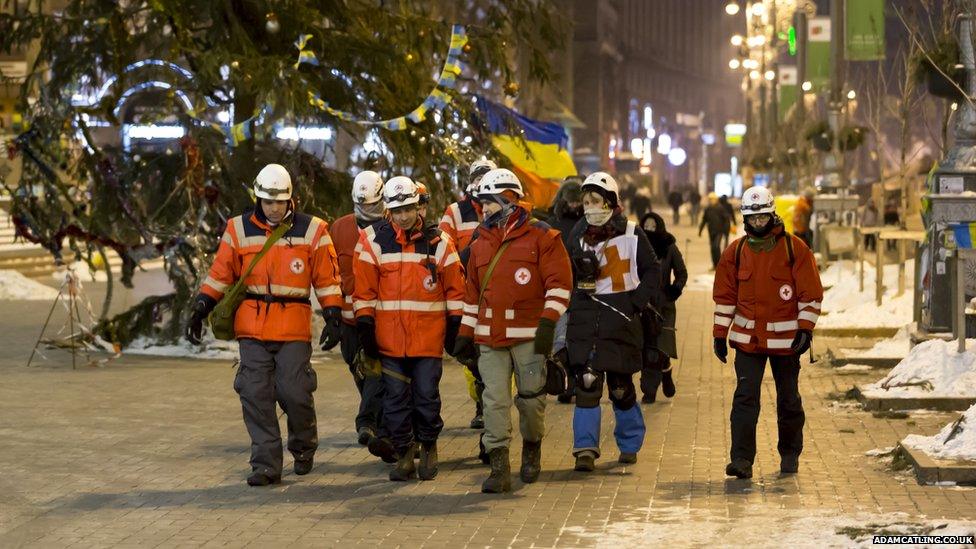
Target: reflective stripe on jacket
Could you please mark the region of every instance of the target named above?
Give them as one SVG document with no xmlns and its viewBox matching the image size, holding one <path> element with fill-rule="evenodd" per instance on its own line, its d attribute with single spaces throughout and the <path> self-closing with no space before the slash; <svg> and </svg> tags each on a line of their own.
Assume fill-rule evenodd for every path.
<svg viewBox="0 0 976 549">
<path fill-rule="evenodd" d="M 322 308 L 342 306 L 335 252 L 326 222 L 316 217 L 294 212 L 290 230 L 276 242 L 261 259 L 244 282 L 248 293 L 293 297 L 310 297 L 310 288 L 314 288 L 315 297 Z M 226 289 L 235 282 L 263 247 L 273 229 L 252 212 L 229 219 L 214 261 L 200 291 L 218 300 L 222 297 Z M 267 341 L 311 341 L 311 306 L 303 303 L 269 303 L 248 299 L 236 311 L 234 326 L 237 338 L 251 338 Z"/>
<path fill-rule="evenodd" d="M 713 330 L 713 337 L 728 338 L 734 348 L 747 352 L 788 356 L 797 329 L 813 330 L 820 313 L 823 292 L 820 277 L 813 254 L 801 239 L 784 231 L 781 225 L 774 229 L 771 238 L 778 239 L 771 251 L 754 251 L 747 243 L 742 242 L 738 264 L 736 269 L 736 250 L 740 247 L 741 237 L 726 248 L 717 267 L 713 290 L 713 299 L 716 305 Z M 794 258 L 791 266 L 786 239 L 791 239 Z"/>
<path fill-rule="evenodd" d="M 341 286 L 343 299 L 342 308 L 342 320 L 348 324 L 355 324 L 353 305 L 353 298 L 355 286 L 355 280 L 353 267 L 356 248 L 362 231 L 354 214 L 350 213 L 333 222 L 330 231 L 338 257 L 338 265 L 341 276 Z"/>
<path fill-rule="evenodd" d="M 377 343 L 381 354 L 393 357 L 441 357 L 443 353 L 447 316 L 461 316 L 464 293 L 464 282 L 458 257 L 452 241 L 437 229 L 432 227 L 413 231 L 409 238 L 404 231 L 386 219 L 363 230 L 357 247 L 355 260 L 353 264 L 356 281 L 354 295 L 355 318 L 369 316 L 375 319 Z"/>
<path fill-rule="evenodd" d="M 481 213 L 480 206 L 470 199 L 467 198 L 449 205 L 439 223 L 439 228 L 453 240 L 456 250 L 460 252 L 470 245 L 473 234 L 481 222 Z"/>
</svg>

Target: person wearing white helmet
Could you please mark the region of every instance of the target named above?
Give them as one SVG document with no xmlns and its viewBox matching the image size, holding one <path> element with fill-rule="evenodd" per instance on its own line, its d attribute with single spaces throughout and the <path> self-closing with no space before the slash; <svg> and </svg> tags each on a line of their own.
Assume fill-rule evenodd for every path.
<svg viewBox="0 0 976 549">
<path fill-rule="evenodd" d="M 354 305 L 359 341 L 366 356 L 380 360 L 385 391 L 382 423 L 389 435 L 398 462 L 389 475 L 391 481 L 405 481 L 417 474 L 421 480 L 431 480 L 438 474 L 437 439 L 443 427 L 439 387 L 444 349 L 453 349 L 461 319 L 464 282 L 460 264 L 452 241 L 437 228 L 425 225 L 419 213 L 420 194 L 417 186 L 409 177 L 397 176 L 385 182 L 383 194 L 390 217 L 364 229 L 356 250 L 353 268 L 355 279 Z M 413 463 L 419 443 L 419 467 Z"/>
<path fill-rule="evenodd" d="M 773 196 L 766 187 L 754 187 L 744 191 L 740 209 L 743 216 L 746 235 L 733 242 L 722 254 L 715 276 L 713 291 L 715 306 L 713 331 L 715 356 L 723 363 L 727 362 L 728 340 L 736 351 L 734 365 L 737 382 L 732 404 L 730 462 L 726 467 L 726 475 L 750 479 L 756 452 L 756 427 L 759 415 L 761 386 L 766 362 L 770 362 L 777 393 L 778 450 L 781 458 L 781 474 L 797 474 L 803 443 L 802 429 L 806 420 L 798 387 L 801 355 L 809 349 L 823 298 L 823 288 L 813 254 L 802 239 L 785 231 L 782 221 L 776 214 Z"/>
<path fill-rule="evenodd" d="M 643 342 L 640 314 L 649 305 L 658 304 L 662 283 L 659 262 L 644 232 L 624 216 L 619 203 L 617 182 L 606 172 L 595 172 L 585 179 L 581 188 L 585 222 L 577 225 L 572 234 L 570 253 L 573 263 L 576 285 L 570 306 L 567 333 L 567 357 L 570 368 L 576 375 L 576 404 L 573 421 L 575 466 L 576 471 L 593 471 L 595 459 L 600 456 L 601 399 L 606 384 L 615 418 L 614 436 L 620 453 L 618 461 L 625 464 L 635 463 L 646 431 L 632 375 L 641 370 Z"/>
<path fill-rule="evenodd" d="M 367 170 L 359 173 L 354 179 L 352 187 L 353 212 L 337 219 L 330 229 L 338 257 L 343 298 L 341 350 L 343 358 L 349 367 L 360 396 L 360 404 L 355 423 L 359 444 L 371 447 L 371 451 L 388 462 L 394 461 L 394 450 L 382 429 L 381 417 L 383 396 L 383 383 L 379 376 L 364 375 L 367 369 L 359 367 L 362 360 L 353 309 L 353 298 L 356 282 L 353 271 L 355 249 L 363 230 L 385 218 L 386 208 L 383 199 L 383 179 L 377 172 Z"/>
<path fill-rule="evenodd" d="M 485 174 L 479 185 L 478 194 L 484 208 L 484 220 L 470 248 L 463 320 L 453 355 L 461 362 L 476 359 L 485 387 L 483 394 L 485 426 L 483 441 L 492 471 L 482 485 L 482 491 L 488 493 L 508 492 L 511 488 L 509 453 L 511 440 L 512 374 L 519 397 L 515 400 L 522 439 L 522 458 L 520 477 L 524 483 L 536 482 L 541 472 L 541 446 L 545 428 L 545 362 L 552 352 L 556 322 L 567 309 L 572 278 L 568 257 L 559 232 L 532 217 L 519 201 L 524 195 L 519 179 L 509 169 L 494 169 Z"/>
<path fill-rule="evenodd" d="M 449 205 L 439 223 L 440 229 L 453 239 L 459 254 L 466 255 L 474 234 L 482 220 L 482 208 L 477 197 L 479 184 L 484 175 L 497 167 L 493 161 L 483 158 L 473 162 L 469 167 L 467 184 L 461 199 Z M 465 365 L 464 371 L 470 395 L 476 406 L 475 413 L 468 426 L 473 429 L 484 429 L 483 404 L 480 394 L 485 390 L 475 360 L 469 365 Z"/>
<path fill-rule="evenodd" d="M 194 344 L 200 344 L 203 321 L 244 271 L 245 299 L 235 312 L 234 329 L 240 348 L 240 366 L 233 385 L 241 400 L 245 424 L 251 439 L 251 474 L 247 479 L 248 485 L 259 486 L 280 483 L 282 471 L 282 448 L 276 404 L 280 404 L 286 415 L 289 433 L 287 447 L 294 457 L 294 471 L 298 476 L 310 472 L 318 443 L 313 393 L 317 385 L 316 375 L 311 365 L 311 287 L 323 312 L 326 323 L 318 344 L 324 349 L 332 349 L 340 340 L 341 297 L 335 253 L 326 221 L 294 211 L 292 179 L 283 165 L 270 164 L 262 169 L 254 181 L 253 192 L 258 202 L 254 210 L 230 219 L 211 268 L 192 306 L 193 314 L 185 336 Z M 289 245 L 266 245 L 273 234 Z"/>
</svg>

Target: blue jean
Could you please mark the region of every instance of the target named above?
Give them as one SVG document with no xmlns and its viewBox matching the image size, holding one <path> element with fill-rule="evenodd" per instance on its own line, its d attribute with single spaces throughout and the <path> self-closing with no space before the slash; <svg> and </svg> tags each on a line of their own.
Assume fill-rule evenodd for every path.
<svg viewBox="0 0 976 549">
<path fill-rule="evenodd" d="M 442 359 L 433 357 L 401 358 L 383 357 L 381 360 L 385 390 L 383 405 L 383 422 L 397 451 L 402 455 L 414 442 L 432 442 L 436 441 L 443 427 L 439 386 L 442 373 Z"/>
</svg>

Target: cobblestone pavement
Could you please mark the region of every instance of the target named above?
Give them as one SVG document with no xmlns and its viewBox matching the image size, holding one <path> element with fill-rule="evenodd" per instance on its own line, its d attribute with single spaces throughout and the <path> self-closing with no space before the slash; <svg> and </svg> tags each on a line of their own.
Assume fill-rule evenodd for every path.
<svg viewBox="0 0 976 549">
<path fill-rule="evenodd" d="M 301 478 L 292 475 L 288 459 L 283 485 L 259 489 L 246 487 L 248 443 L 232 381 L 234 371 L 229 362 L 124 357 L 99 368 L 72 369 L 67 354 L 53 351 L 32 369 L 23 367 L 48 308 L 40 302 L 4 302 L 0 332 L 0 546 L 284 546 L 502 546 L 531 547 L 627 545 L 665 539 L 672 545 L 759 545 L 784 543 L 783 533 L 845 545 L 852 541 L 839 527 L 845 524 L 870 532 L 887 523 L 951 518 L 946 534 L 972 527 L 976 512 L 976 491 L 971 488 L 918 486 L 908 474 L 891 471 L 884 459 L 864 455 L 869 450 L 891 446 L 910 432 L 932 434 L 955 416 L 948 414 L 914 414 L 908 419 L 877 418 L 829 396 L 881 374 L 841 375 L 820 364 L 804 366 L 801 385 L 807 412 L 806 447 L 798 476 L 779 478 L 772 379 L 767 374 L 758 443 L 760 451 L 752 481 L 726 480 L 729 405 L 734 385 L 732 370 L 711 358 L 711 288 L 694 277 L 707 272 L 706 243 L 685 226 L 677 231 L 683 249 L 688 238 L 693 283 L 679 304 L 680 361 L 676 364 L 677 397 L 644 406 L 649 434 L 636 466 L 617 465 L 609 409 L 604 408 L 603 457 L 592 475 L 573 472 L 571 406 L 550 403 L 540 482 L 525 487 L 516 478 L 512 495 L 484 495 L 478 490 L 487 470 L 476 461 L 477 437 L 467 426 L 472 410 L 458 366 L 448 361 L 442 386 L 446 426 L 440 442 L 441 468 L 436 481 L 399 483 L 386 481 L 388 468 L 356 444 L 353 426 L 356 392 L 346 367 L 333 354 L 318 357 L 319 388 L 316 394 L 321 440 L 313 473 Z M 513 448 L 513 466 L 518 466 L 519 447 Z"/>
</svg>

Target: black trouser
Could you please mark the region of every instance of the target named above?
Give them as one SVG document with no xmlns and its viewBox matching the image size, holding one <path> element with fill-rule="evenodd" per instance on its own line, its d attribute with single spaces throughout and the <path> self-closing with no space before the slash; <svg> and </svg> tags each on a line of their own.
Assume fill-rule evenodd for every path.
<svg viewBox="0 0 976 549">
<path fill-rule="evenodd" d="M 358 337 L 356 327 L 342 322 L 340 348 L 344 361 L 348 364 L 361 399 L 358 413 L 355 419 L 355 425 L 357 432 L 364 427 L 372 429 L 378 434 L 382 426 L 382 409 L 385 390 L 382 376 L 370 377 L 362 377 L 356 372 L 355 359 L 359 349 Z"/>
<path fill-rule="evenodd" d="M 385 356 L 381 358 L 385 388 L 383 419 L 390 434 L 391 440 L 400 456 L 415 442 L 435 442 L 443 428 L 439 387 L 442 371 L 442 359 L 430 357 L 393 358 Z"/>
<path fill-rule="evenodd" d="M 722 244 L 724 235 L 721 231 L 715 233 L 709 232 L 709 238 L 711 257 L 713 268 L 717 268 L 719 262 L 723 251 Z"/>
<path fill-rule="evenodd" d="M 802 430 L 806 420 L 798 387 L 798 378 L 800 370 L 799 356 L 780 356 L 748 353 L 736 351 L 734 364 L 737 380 L 730 419 L 731 423 L 731 448 L 730 455 L 733 460 L 740 458 L 752 463 L 756 453 L 756 428 L 760 411 L 760 396 L 762 380 L 767 359 L 770 363 L 776 387 L 777 397 L 778 449 L 781 456 L 799 456 L 803 446 Z"/>
<path fill-rule="evenodd" d="M 679 213 L 680 209 L 680 205 L 676 206 L 672 205 L 673 215 L 673 224 L 676 228 L 679 223 L 679 219 L 680 217 Z"/>
<path fill-rule="evenodd" d="M 239 339 L 241 362 L 233 385 L 240 397 L 245 425 L 251 439 L 251 464 L 253 471 L 280 477 L 282 469 L 282 444 L 276 407 L 276 401 L 287 415 L 288 435 L 287 447 L 297 461 L 312 459 L 318 444 L 315 408 L 312 394 L 318 385 L 316 375 L 310 364 L 311 344 L 306 341 L 272 342 L 253 339 Z"/>
<path fill-rule="evenodd" d="M 643 396 L 651 395 L 656 393 L 662 381 L 663 372 L 670 371 L 671 367 L 670 361 L 670 357 L 662 352 L 655 349 L 651 350 L 645 349 L 644 353 L 645 357 L 640 375 L 640 385 Z M 656 357 L 650 357 L 648 355 L 656 353 Z M 653 358 L 653 360 L 648 359 Z"/>
</svg>

